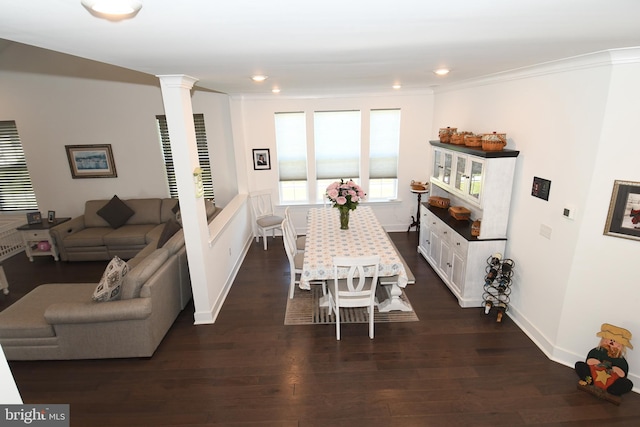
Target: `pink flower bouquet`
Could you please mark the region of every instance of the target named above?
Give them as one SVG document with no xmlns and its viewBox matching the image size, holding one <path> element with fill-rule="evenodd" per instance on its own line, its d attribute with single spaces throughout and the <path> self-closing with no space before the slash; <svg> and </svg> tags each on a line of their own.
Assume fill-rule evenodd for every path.
<svg viewBox="0 0 640 427">
<path fill-rule="evenodd" d="M 355 210 L 358 204 L 366 195 L 363 189 L 357 184 L 353 180 L 345 181 L 342 178 L 340 182 L 335 182 L 329 185 L 326 190 L 326 197 L 333 203 L 333 207 L 344 208 L 351 210 Z"/>
</svg>

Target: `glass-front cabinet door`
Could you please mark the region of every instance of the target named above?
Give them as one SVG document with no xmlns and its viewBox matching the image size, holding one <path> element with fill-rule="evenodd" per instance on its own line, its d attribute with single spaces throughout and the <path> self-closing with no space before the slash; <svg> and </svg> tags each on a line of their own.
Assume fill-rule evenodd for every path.
<svg viewBox="0 0 640 427">
<path fill-rule="evenodd" d="M 450 152 L 443 152 L 443 175 L 442 180 L 445 184 L 450 185 L 451 183 L 451 179 L 453 160 L 453 154 Z"/>
<path fill-rule="evenodd" d="M 458 190 L 466 194 L 467 192 L 469 177 L 467 173 L 467 157 L 458 155 L 456 158 L 456 165 L 455 174 L 454 187 Z"/>
<path fill-rule="evenodd" d="M 479 201 L 481 200 L 482 188 L 482 182 L 484 166 L 484 162 L 480 160 L 471 159 L 471 163 L 469 177 L 469 184 L 468 195 Z"/>
<path fill-rule="evenodd" d="M 453 160 L 453 154 L 447 151 L 442 150 L 438 149 L 434 149 L 433 171 L 432 176 L 435 179 L 445 184 L 450 185 L 451 181 L 452 170 Z"/>
<path fill-rule="evenodd" d="M 442 180 L 443 168 L 443 157 L 442 155 L 443 151 L 438 149 L 433 149 L 433 168 L 432 177 L 440 181 Z"/>
</svg>

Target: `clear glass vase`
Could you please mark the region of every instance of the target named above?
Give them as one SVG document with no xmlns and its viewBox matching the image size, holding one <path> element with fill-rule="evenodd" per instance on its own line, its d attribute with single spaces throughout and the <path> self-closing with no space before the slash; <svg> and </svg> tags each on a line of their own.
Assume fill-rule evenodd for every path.
<svg viewBox="0 0 640 427">
<path fill-rule="evenodd" d="M 341 207 L 339 208 L 340 216 L 340 229 L 343 230 L 348 230 L 349 228 L 349 217 L 350 209 L 345 207 Z"/>
</svg>

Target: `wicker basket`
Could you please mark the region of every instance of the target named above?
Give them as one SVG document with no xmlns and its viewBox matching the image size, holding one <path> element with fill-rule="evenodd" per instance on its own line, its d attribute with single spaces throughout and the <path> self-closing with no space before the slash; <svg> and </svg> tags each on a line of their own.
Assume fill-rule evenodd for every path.
<svg viewBox="0 0 640 427">
<path fill-rule="evenodd" d="M 443 208 L 448 208 L 450 204 L 450 199 L 442 197 L 436 196 L 430 196 L 428 200 L 429 205 L 434 207 Z"/>
<path fill-rule="evenodd" d="M 474 220 L 471 226 L 471 236 L 478 237 L 480 234 L 481 226 L 481 222 L 480 220 L 476 220 L 475 222 Z"/>
<path fill-rule="evenodd" d="M 484 134 L 482 138 L 482 149 L 485 151 L 501 151 L 506 145 L 506 133 L 498 133 L 494 132 L 490 134 Z"/>
<path fill-rule="evenodd" d="M 468 132 L 460 132 L 458 133 L 452 134 L 450 137 L 450 143 L 456 145 L 464 145 L 465 143 L 465 136 Z"/>
<path fill-rule="evenodd" d="M 426 191 L 428 188 L 429 183 L 424 183 L 417 181 L 412 180 L 410 185 L 412 190 L 417 191 Z"/>
<path fill-rule="evenodd" d="M 458 220 L 469 220 L 470 216 L 470 210 L 461 206 L 451 206 L 448 210 L 450 215 L 455 219 Z"/>
<path fill-rule="evenodd" d="M 477 148 L 482 147 L 482 136 L 480 135 L 469 134 L 465 135 L 464 140 L 465 146 L 470 147 L 475 147 Z"/>
<path fill-rule="evenodd" d="M 450 143 L 450 139 L 452 134 L 456 133 L 457 129 L 458 128 L 454 128 L 448 127 L 446 128 L 440 128 L 439 132 L 439 136 L 440 142 L 445 143 Z"/>
</svg>

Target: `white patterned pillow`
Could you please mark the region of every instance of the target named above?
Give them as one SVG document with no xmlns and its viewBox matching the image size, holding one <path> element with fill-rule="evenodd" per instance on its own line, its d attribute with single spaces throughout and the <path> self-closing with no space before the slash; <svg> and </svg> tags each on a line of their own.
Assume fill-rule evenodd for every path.
<svg viewBox="0 0 640 427">
<path fill-rule="evenodd" d="M 97 287 L 94 292 L 92 298 L 94 301 L 101 302 L 111 301 L 120 299 L 123 281 L 128 271 L 128 267 L 127 263 L 118 257 L 116 255 L 108 264 Z"/>
</svg>

